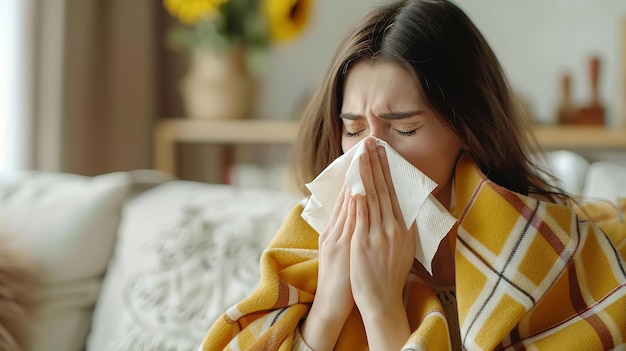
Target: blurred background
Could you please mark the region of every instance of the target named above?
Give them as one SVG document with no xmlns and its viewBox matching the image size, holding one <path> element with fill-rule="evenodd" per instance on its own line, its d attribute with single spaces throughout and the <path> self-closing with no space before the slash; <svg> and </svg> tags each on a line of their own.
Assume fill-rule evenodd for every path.
<svg viewBox="0 0 626 351">
<path fill-rule="evenodd" d="M 195 68 L 193 48 L 172 46 L 172 29 L 184 22 L 178 1 L 132 0 L 0 0 L 0 171 L 35 169 L 93 175 L 115 171 L 155 167 L 155 127 L 164 120 L 193 120 L 211 124 L 211 117 L 196 116 L 183 94 L 183 84 Z M 538 125 L 550 125 L 559 123 L 559 109 L 600 105 L 604 113 L 600 126 L 622 130 L 626 125 L 623 105 L 626 101 L 625 68 L 626 2 L 622 0 L 529 0 L 522 2 L 491 0 L 456 0 L 483 33 L 498 56 L 515 90 Z M 272 5 L 278 16 L 270 25 L 283 25 L 283 30 L 293 32 L 284 40 L 270 40 L 254 62 L 254 94 L 247 98 L 251 105 L 246 115 L 234 119 L 297 121 L 308 96 L 318 86 L 335 50 L 348 30 L 373 6 L 387 2 L 382 0 L 316 0 L 306 1 L 274 0 Z M 235 183 L 248 179 L 249 184 L 275 187 L 270 180 L 255 183 L 254 179 L 269 177 L 279 184 L 287 166 L 281 163 L 278 170 L 268 170 L 276 160 L 286 161 L 289 147 L 271 146 L 233 149 L 199 143 L 181 143 L 175 150 L 179 163 L 175 171 L 181 178 L 214 182 L 224 181 L 223 159 L 236 159 L 242 165 L 261 160 L 265 175 L 258 173 L 260 168 L 225 179 Z M 206 68 L 207 72 L 239 72 L 223 68 Z M 595 80 L 590 72 L 593 68 L 598 72 Z M 616 157 L 624 158 L 623 148 Z M 597 88 L 594 101 L 594 80 Z"/>
</svg>

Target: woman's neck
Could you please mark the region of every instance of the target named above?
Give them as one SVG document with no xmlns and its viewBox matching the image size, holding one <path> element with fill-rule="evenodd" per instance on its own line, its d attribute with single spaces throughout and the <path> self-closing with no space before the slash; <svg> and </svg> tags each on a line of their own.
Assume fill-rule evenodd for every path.
<svg viewBox="0 0 626 351">
<path fill-rule="evenodd" d="M 443 206 L 447 209 L 450 210 L 452 196 L 453 182 L 454 177 L 450 177 L 452 178 L 445 184 L 439 186 L 433 191 L 433 195 L 440 203 Z"/>
<path fill-rule="evenodd" d="M 434 257 L 431 265 L 433 274 L 432 277 L 418 261 L 414 266 L 413 271 L 427 284 L 432 287 L 441 288 L 449 288 L 455 286 L 455 265 L 454 252 L 451 243 L 452 239 L 456 237 L 456 225 L 441 242 L 438 250 Z M 452 234 L 453 238 L 449 238 Z"/>
<path fill-rule="evenodd" d="M 448 288 L 455 286 L 455 256 L 454 258 L 457 225 L 455 225 L 441 242 L 431 264 L 432 272 L 432 277 L 422 265 L 417 262 L 415 272 L 421 279 L 431 287 Z M 449 210 L 452 202 L 453 181 L 454 177 L 452 177 L 449 182 L 441 187 L 434 196 L 445 208 Z"/>
</svg>

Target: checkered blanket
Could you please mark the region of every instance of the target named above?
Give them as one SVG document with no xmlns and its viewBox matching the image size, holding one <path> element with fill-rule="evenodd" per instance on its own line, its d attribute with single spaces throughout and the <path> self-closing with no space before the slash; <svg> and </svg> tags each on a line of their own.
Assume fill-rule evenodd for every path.
<svg viewBox="0 0 626 351">
<path fill-rule="evenodd" d="M 617 221 L 615 211 L 605 206 L 588 205 L 587 211 L 580 211 L 564 206 L 544 202 L 509 191 L 488 180 L 467 157 L 458 163 L 455 176 L 455 189 L 458 226 L 456 241 L 456 288 L 462 344 L 469 350 L 609 350 L 626 348 L 626 225 Z M 316 286 L 318 236 L 300 216 L 303 207 L 297 205 L 261 257 L 261 280 L 257 289 L 251 296 L 229 309 L 214 324 L 206 335 L 201 350 L 291 350 L 295 328 L 306 314 L 313 299 Z M 448 327 L 441 304 L 433 291 L 412 274 L 406 285 L 407 304 L 406 310 L 413 333 L 407 341 L 404 350 L 450 350 Z M 336 350 L 367 350 L 364 327 L 356 309 L 349 317 L 339 339 Z M 596 225 L 585 219 L 581 213 L 598 219 Z"/>
</svg>

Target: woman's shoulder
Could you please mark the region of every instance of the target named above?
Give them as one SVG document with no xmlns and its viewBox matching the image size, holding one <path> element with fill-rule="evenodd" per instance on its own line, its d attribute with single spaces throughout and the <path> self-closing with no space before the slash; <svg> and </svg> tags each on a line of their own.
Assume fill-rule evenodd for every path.
<svg viewBox="0 0 626 351">
<path fill-rule="evenodd" d="M 319 235 L 302 217 L 301 215 L 308 199 L 305 198 L 294 205 L 285 218 L 281 226 L 273 239 L 268 246 L 268 248 L 286 248 L 309 249 L 317 250 L 318 239 Z"/>
</svg>

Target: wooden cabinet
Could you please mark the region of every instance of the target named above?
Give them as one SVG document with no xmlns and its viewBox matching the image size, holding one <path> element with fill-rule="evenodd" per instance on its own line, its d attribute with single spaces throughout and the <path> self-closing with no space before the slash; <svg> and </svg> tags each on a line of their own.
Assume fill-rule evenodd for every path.
<svg viewBox="0 0 626 351">
<path fill-rule="evenodd" d="M 155 168 L 174 175 L 177 173 L 177 157 L 176 147 L 178 143 L 186 142 L 197 143 L 209 143 L 227 145 L 254 144 L 277 145 L 290 145 L 297 139 L 298 121 L 256 120 L 218 121 L 173 118 L 163 120 L 157 123 L 155 131 L 155 157 L 154 164 Z M 540 145 L 546 149 L 624 150 L 626 158 L 626 130 L 613 130 L 601 127 L 579 126 L 536 126 L 534 131 Z"/>
</svg>

